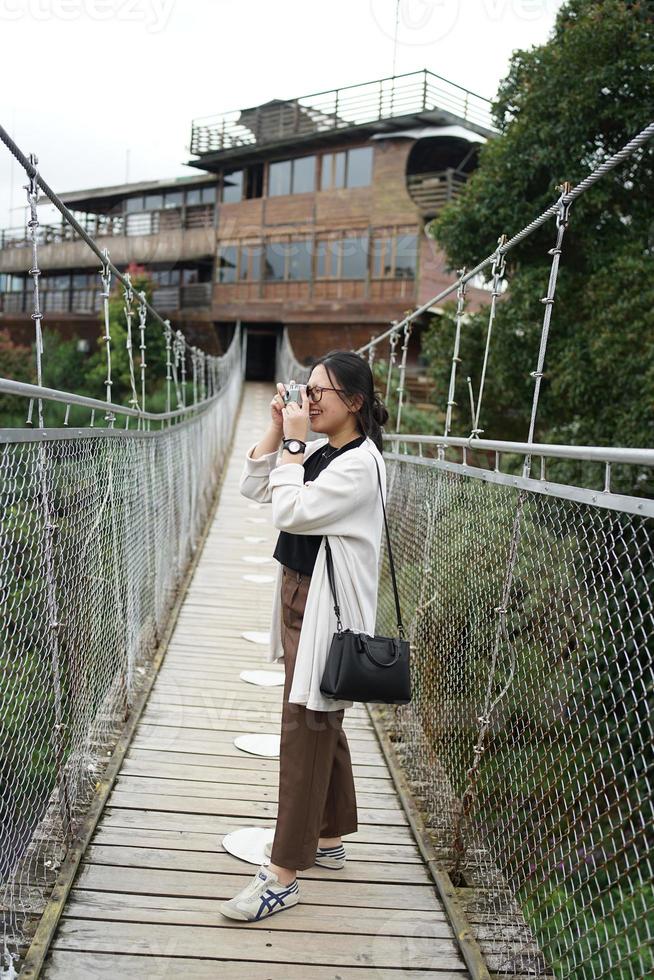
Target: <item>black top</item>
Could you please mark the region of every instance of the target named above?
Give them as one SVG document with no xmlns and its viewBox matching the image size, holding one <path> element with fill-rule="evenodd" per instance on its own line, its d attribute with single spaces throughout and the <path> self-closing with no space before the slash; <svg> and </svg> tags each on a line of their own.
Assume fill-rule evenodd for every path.
<svg viewBox="0 0 654 980">
<path fill-rule="evenodd" d="M 312 574 L 323 535 L 307 534 L 280 531 L 273 555 L 281 564 L 308 575 Z M 319 473 L 327 467 L 332 460 L 346 451 L 361 445 L 367 437 L 362 434 L 341 447 L 336 451 L 327 443 L 320 449 L 316 450 L 303 462 L 304 476 L 304 482 L 315 479 Z"/>
</svg>

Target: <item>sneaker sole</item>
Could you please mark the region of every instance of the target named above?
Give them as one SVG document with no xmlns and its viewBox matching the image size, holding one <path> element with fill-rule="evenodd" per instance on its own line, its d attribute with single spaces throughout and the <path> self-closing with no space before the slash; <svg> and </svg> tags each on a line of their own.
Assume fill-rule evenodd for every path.
<svg viewBox="0 0 654 980">
<path fill-rule="evenodd" d="M 260 921 L 273 915 L 293 907 L 299 903 L 299 896 L 293 901 L 289 901 L 283 906 L 277 908 L 258 919 L 248 917 L 245 913 L 233 908 L 224 908 L 222 905 L 218 907 L 221 914 L 232 919 L 251 922 Z"/>
<path fill-rule="evenodd" d="M 338 862 L 333 861 L 328 864 L 326 859 L 322 858 L 316 858 L 315 865 L 333 870 L 338 870 L 344 868 L 347 860 L 343 860 Z"/>
</svg>

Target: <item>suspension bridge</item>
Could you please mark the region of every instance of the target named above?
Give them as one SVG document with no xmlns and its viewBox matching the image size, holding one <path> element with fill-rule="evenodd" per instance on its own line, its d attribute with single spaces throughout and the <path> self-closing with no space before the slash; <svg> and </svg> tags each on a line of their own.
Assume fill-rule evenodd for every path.
<svg viewBox="0 0 654 980">
<path fill-rule="evenodd" d="M 0 378 L 0 392 L 25 404 L 25 426 L 0 429 L 2 672 L 0 676 L 2 977 L 94 977 L 121 970 L 147 976 L 241 976 L 248 965 L 262 964 L 268 977 L 362 978 L 639 977 L 652 973 L 651 784 L 647 777 L 654 621 L 651 597 L 653 500 L 613 490 L 615 468 L 652 473 L 654 449 L 536 444 L 534 435 L 559 271 L 574 201 L 642 148 L 654 134 L 653 123 L 532 221 L 435 297 L 358 350 L 385 371 L 386 402 L 395 408 L 395 430 L 384 435 L 390 523 L 403 615 L 411 645 L 413 698 L 406 706 L 356 705 L 346 716 L 360 807 L 360 830 L 348 839 L 352 857 L 343 873 L 314 868 L 302 873 L 305 900 L 292 912 L 252 927 L 221 919 L 216 907 L 251 875 L 252 863 L 222 844 L 243 827 L 271 828 L 275 819 L 276 757 L 251 752 L 245 739 L 278 731 L 280 689 L 253 684 L 270 624 L 273 537 L 265 506 L 241 498 L 237 484 L 246 446 L 267 421 L 268 387 L 245 380 L 241 329 L 220 357 L 193 346 L 150 304 L 80 225 L 3 128 L 0 137 L 28 176 L 37 384 Z M 107 364 L 104 400 L 43 387 L 36 203 L 40 187 L 100 259 Z M 483 397 L 498 299 L 505 285 L 507 253 L 548 222 L 554 225 L 540 341 L 534 355 L 532 411 L 524 443 L 482 439 Z M 418 436 L 402 429 L 408 339 L 414 319 L 450 295 L 458 301 L 444 433 Z M 452 434 L 452 414 L 469 279 L 487 269 L 491 277 L 486 348 L 468 434 Z M 109 295 L 114 277 L 123 288 L 131 397 L 125 406 L 113 400 Z M 147 323 L 159 324 L 165 339 L 165 412 L 148 410 Z M 275 379 L 306 380 L 311 369 L 297 361 L 285 334 L 275 362 Z M 392 634 L 395 608 L 383 553 L 377 632 Z M 593 464 L 601 485 L 581 486 L 561 480 L 558 463 Z"/>
</svg>

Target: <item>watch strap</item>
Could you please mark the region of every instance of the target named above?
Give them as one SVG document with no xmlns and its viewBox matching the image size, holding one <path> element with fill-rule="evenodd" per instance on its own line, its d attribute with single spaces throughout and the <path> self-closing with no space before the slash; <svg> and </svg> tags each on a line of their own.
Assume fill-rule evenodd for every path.
<svg viewBox="0 0 654 980">
<path fill-rule="evenodd" d="M 289 443 L 297 443 L 302 446 L 302 450 L 296 450 L 295 452 L 299 454 L 300 451 L 304 451 L 306 448 L 306 442 L 302 440 L 295 438 L 288 438 L 283 440 L 282 449 L 287 449 Z"/>
</svg>

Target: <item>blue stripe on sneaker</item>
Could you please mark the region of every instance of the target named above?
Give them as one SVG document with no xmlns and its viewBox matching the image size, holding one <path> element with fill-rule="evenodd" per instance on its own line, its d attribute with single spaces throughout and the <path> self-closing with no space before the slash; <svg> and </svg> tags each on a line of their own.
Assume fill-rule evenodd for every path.
<svg viewBox="0 0 654 980">
<path fill-rule="evenodd" d="M 285 907 L 284 899 L 289 895 L 298 891 L 298 885 L 296 880 L 293 884 L 281 892 L 275 892 L 268 888 L 262 896 L 259 909 L 255 915 L 255 919 L 260 919 L 262 915 L 271 913 L 279 910 L 275 906 Z"/>
</svg>

